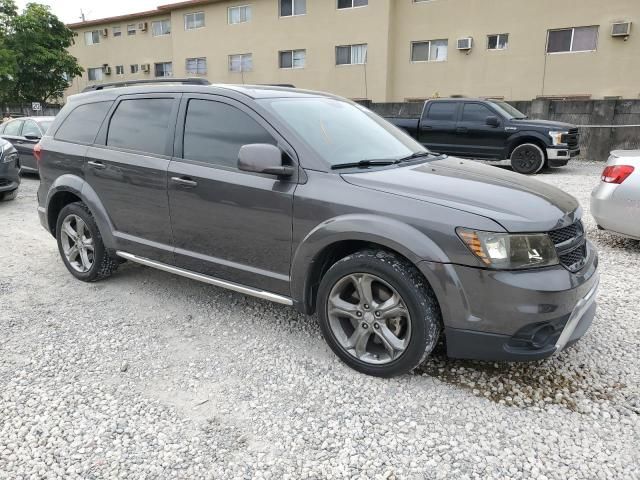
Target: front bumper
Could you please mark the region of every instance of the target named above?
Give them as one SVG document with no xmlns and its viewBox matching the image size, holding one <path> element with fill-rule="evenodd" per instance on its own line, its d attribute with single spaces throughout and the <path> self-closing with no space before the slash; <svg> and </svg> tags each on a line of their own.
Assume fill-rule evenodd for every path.
<svg viewBox="0 0 640 480">
<path fill-rule="evenodd" d="M 462 266 L 421 262 L 419 266 L 431 284 L 438 298 L 442 312 L 448 357 L 497 361 L 525 361 L 546 358 L 574 343 L 586 332 L 594 318 L 596 309 L 595 299 L 599 281 L 597 252 L 588 242 L 588 256 L 586 265 L 577 273 L 572 273 L 562 266 L 558 266 L 535 270 L 515 271 L 494 271 Z"/>
<path fill-rule="evenodd" d="M 11 161 L 9 162 L 0 162 L 0 192 L 10 192 L 18 188 L 20 183 L 19 169 L 18 169 L 16 161 Z"/>
<path fill-rule="evenodd" d="M 549 166 L 562 166 L 566 165 L 571 158 L 578 156 L 581 152 L 579 148 L 571 149 L 564 147 L 554 147 L 550 148 L 547 148 L 546 151 Z"/>
</svg>

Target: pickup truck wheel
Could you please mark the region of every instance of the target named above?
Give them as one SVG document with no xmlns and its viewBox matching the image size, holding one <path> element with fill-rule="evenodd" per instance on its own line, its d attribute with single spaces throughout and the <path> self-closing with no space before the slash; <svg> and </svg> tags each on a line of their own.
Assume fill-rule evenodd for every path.
<svg viewBox="0 0 640 480">
<path fill-rule="evenodd" d="M 546 159 L 545 154 L 541 148 L 534 144 L 530 143 L 526 143 L 518 146 L 514 149 L 511 155 L 511 163 L 512 169 L 518 173 L 529 175 L 538 173 L 544 166 Z"/>
<path fill-rule="evenodd" d="M 94 282 L 108 277 L 117 269 L 119 262 L 108 254 L 104 245 L 97 225 L 89 209 L 84 203 L 76 202 L 64 207 L 59 214 L 56 226 L 56 237 L 60 254 L 63 261 L 69 272 L 78 279 L 87 282 Z"/>
<path fill-rule="evenodd" d="M 425 280 L 415 267 L 403 259 L 389 252 L 366 250 L 351 255 L 339 261 L 331 267 L 322 279 L 318 293 L 319 319 L 322 332 L 331 349 L 349 366 L 362 373 L 382 377 L 391 377 L 409 372 L 421 364 L 434 348 L 438 340 L 441 328 L 441 320 L 436 298 Z"/>
</svg>

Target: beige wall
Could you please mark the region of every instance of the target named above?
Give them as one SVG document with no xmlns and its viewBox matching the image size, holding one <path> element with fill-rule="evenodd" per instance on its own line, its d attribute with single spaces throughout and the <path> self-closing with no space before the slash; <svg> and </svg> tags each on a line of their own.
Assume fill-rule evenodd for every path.
<svg viewBox="0 0 640 480">
<path fill-rule="evenodd" d="M 103 81 L 152 78 L 154 62 L 173 60 L 174 76 L 185 76 L 185 58 L 206 56 L 209 81 L 225 83 L 292 83 L 299 87 L 328 91 L 352 98 L 367 98 L 377 101 L 402 101 L 408 98 L 423 98 L 435 95 L 500 96 L 510 99 L 529 99 L 544 95 L 591 95 L 594 99 L 612 95 L 636 99 L 640 94 L 640 61 L 640 0 L 434 0 L 416 3 L 412 0 L 370 0 L 367 7 L 337 11 L 335 0 L 307 0 L 307 15 L 279 18 L 278 0 L 211 1 L 198 6 L 163 11 L 163 15 L 139 19 L 149 23 L 149 30 L 130 38 L 126 33 L 126 24 L 132 20 L 74 29 L 79 35 L 71 51 L 85 68 L 109 64 L 114 73 Z M 545 55 L 547 29 L 599 25 L 598 49 L 594 52 Z M 449 39 L 447 62 L 411 63 L 411 41 Z M 368 65 L 335 66 L 335 46 L 368 43 Z M 278 51 L 306 48 L 306 68 L 285 70 L 278 68 Z M 240 53 L 253 53 L 253 71 L 242 74 L 229 72 L 228 55 Z M 227 23 L 227 7 L 245 4 L 252 5 L 252 21 L 232 26 Z M 509 48 L 503 51 L 486 50 L 487 34 L 510 33 Z M 624 20 L 636 23 L 627 41 L 610 36 L 611 22 Z M 171 17 L 172 35 L 152 38 L 150 24 L 153 19 Z M 185 32 L 184 13 L 205 11 L 205 28 Z M 84 31 L 109 27 L 109 36 L 98 45 L 85 46 Z M 472 36 L 475 44 L 470 53 L 457 51 L 455 45 L 458 38 Z M 151 63 L 152 74 L 130 75 L 129 64 Z M 88 84 L 86 72 L 84 77 L 75 81 L 69 93 L 75 93 Z M 110 27 L 122 24 L 123 37 L 113 38 Z M 125 76 L 115 76 L 116 65 L 125 65 Z"/>
</svg>

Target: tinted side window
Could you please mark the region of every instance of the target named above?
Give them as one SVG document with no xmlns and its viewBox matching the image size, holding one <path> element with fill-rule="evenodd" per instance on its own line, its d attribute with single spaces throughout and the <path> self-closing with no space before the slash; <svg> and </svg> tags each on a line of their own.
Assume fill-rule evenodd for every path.
<svg viewBox="0 0 640 480">
<path fill-rule="evenodd" d="M 152 154 L 165 155 L 166 151 L 167 136 L 169 132 L 169 125 L 174 99 L 153 98 L 151 99 L 135 99 L 122 101 L 111 118 L 107 138 L 107 145 L 115 147 L 128 149 Z"/>
<path fill-rule="evenodd" d="M 468 103 L 464 105 L 462 121 L 467 122 L 473 122 L 484 123 L 487 117 L 495 115 L 491 110 L 480 104 L 476 104 Z"/>
<path fill-rule="evenodd" d="M 31 120 L 26 120 L 22 130 L 22 136 L 28 136 L 26 135 L 37 136 L 41 136 L 41 134 L 40 130 L 35 122 Z"/>
<path fill-rule="evenodd" d="M 432 120 L 447 121 L 456 121 L 457 103 L 451 102 L 434 102 L 430 107 L 428 113 L 428 119 Z"/>
<path fill-rule="evenodd" d="M 11 135 L 16 136 L 20 135 L 20 132 L 23 122 L 22 120 L 17 120 L 9 122 L 8 122 L 5 127 L 4 135 Z"/>
<path fill-rule="evenodd" d="M 275 139 L 260 125 L 248 115 L 237 108 L 227 104 L 208 100 L 190 100 L 188 107 L 185 124 L 184 141 L 184 158 L 199 161 L 236 168 L 239 150 L 244 144 L 265 143 L 276 144 Z"/>
<path fill-rule="evenodd" d="M 55 134 L 55 138 L 59 140 L 83 144 L 92 144 L 107 113 L 113 102 L 98 102 L 94 103 L 81 105 L 74 109 L 63 122 Z"/>
</svg>

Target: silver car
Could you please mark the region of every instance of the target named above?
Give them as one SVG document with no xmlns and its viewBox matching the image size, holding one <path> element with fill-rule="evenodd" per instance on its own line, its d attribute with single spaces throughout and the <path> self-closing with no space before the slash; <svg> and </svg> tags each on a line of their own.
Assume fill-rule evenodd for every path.
<svg viewBox="0 0 640 480">
<path fill-rule="evenodd" d="M 619 150 L 611 153 L 602 175 L 600 184 L 593 191 L 591 197 L 591 212 L 599 228 L 627 237 L 640 240 L 640 182 L 640 150 Z"/>
</svg>

